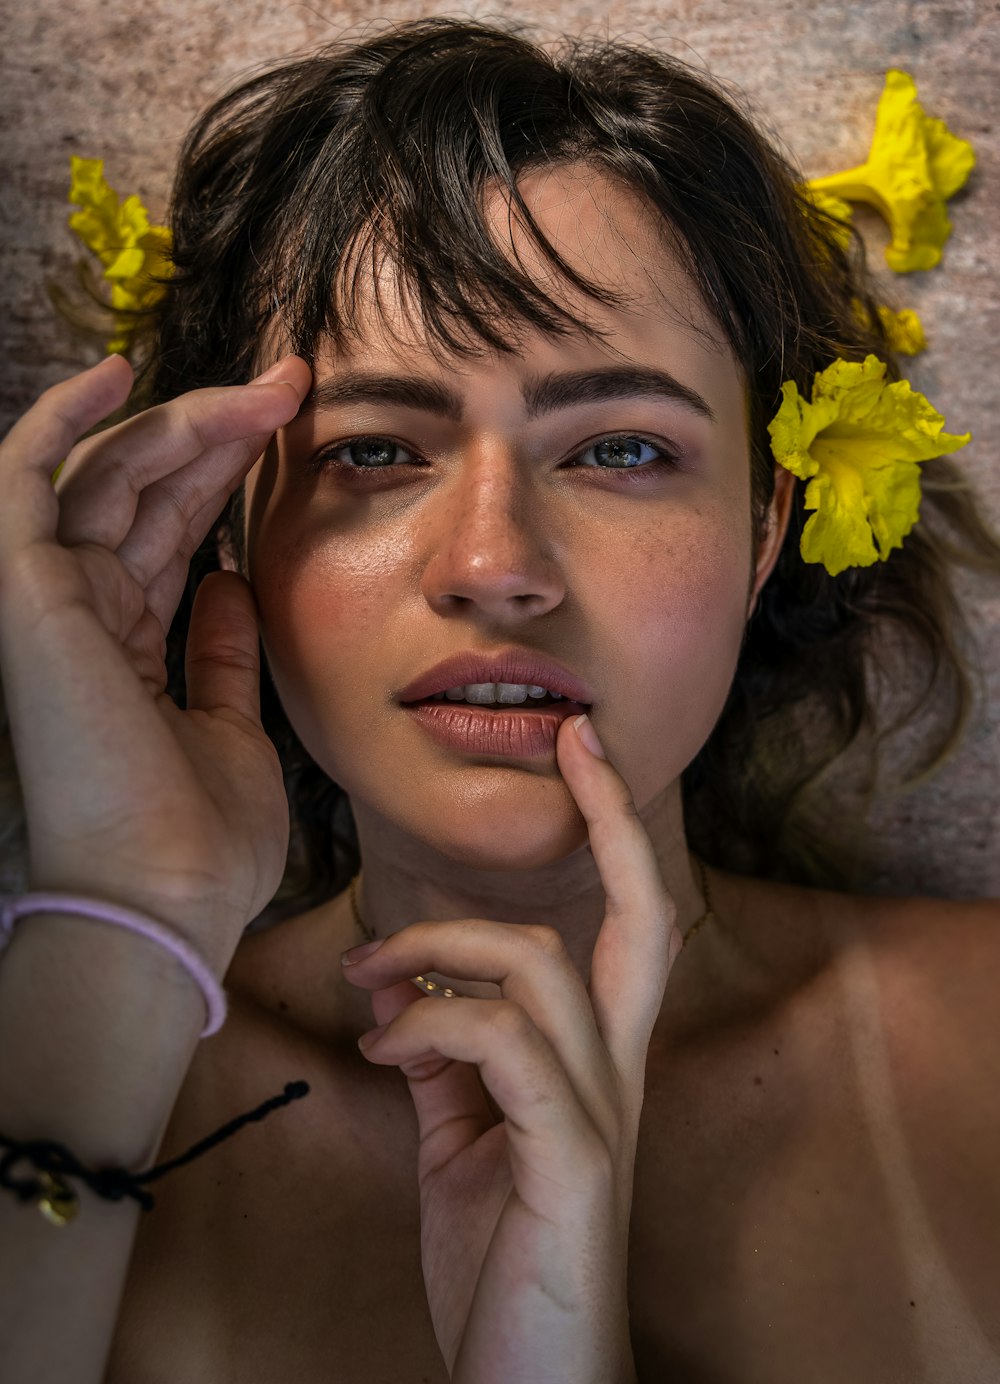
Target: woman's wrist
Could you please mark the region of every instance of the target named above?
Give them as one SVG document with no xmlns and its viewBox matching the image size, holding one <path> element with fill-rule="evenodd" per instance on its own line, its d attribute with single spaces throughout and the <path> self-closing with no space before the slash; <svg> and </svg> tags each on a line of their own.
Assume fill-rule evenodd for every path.
<svg viewBox="0 0 1000 1384">
<path fill-rule="evenodd" d="M 20 920 L 0 959 L 0 1127 L 9 1138 L 53 1138 L 71 1145 L 79 1158 L 90 1166 L 114 1165 L 137 1171 L 152 1162 L 205 1022 L 204 998 L 173 957 L 145 939 L 73 914 L 39 914 Z"/>
</svg>

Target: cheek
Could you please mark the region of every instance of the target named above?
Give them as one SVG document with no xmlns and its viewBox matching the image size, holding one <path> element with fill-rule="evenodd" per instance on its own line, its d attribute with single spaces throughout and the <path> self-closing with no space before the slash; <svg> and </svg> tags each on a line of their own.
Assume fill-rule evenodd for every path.
<svg viewBox="0 0 1000 1384">
<path fill-rule="evenodd" d="M 599 607 L 592 604 L 593 624 L 613 634 L 615 654 L 607 665 L 610 683 L 620 689 L 616 699 L 595 709 L 594 720 L 602 740 L 619 763 L 635 765 L 629 780 L 640 807 L 681 774 L 708 738 L 724 706 L 734 674 L 745 626 L 750 548 L 749 535 L 717 523 L 710 529 L 700 524 L 672 537 L 668 548 L 653 534 L 641 548 L 632 548 L 630 571 L 616 566 L 599 587 Z"/>
<path fill-rule="evenodd" d="M 291 723 L 310 754 L 329 771 L 330 748 L 356 733 L 358 711 L 373 707 L 382 679 L 383 702 L 391 701 L 394 686 L 385 678 L 392 658 L 379 656 L 378 648 L 389 640 L 391 608 L 399 609 L 399 600 L 371 546 L 366 550 L 364 563 L 338 561 L 336 544 L 312 548 L 307 542 L 267 552 L 265 582 L 255 579 L 254 588 L 260 614 L 262 641 L 275 687 Z"/>
</svg>

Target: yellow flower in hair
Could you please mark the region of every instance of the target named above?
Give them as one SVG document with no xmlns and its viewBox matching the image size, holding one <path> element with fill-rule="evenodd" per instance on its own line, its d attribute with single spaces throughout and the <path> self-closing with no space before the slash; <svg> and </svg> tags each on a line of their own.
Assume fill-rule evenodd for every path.
<svg viewBox="0 0 1000 1384">
<path fill-rule="evenodd" d="M 885 254 L 888 265 L 898 273 L 936 267 L 952 228 L 946 213 L 945 202 L 963 186 L 976 161 L 971 144 L 951 134 L 942 120 L 926 116 L 916 98 L 916 84 L 910 75 L 898 69 L 888 70 L 876 117 L 873 140 L 866 163 L 844 172 L 809 180 L 807 186 L 813 194 L 829 194 L 844 200 L 871 203 L 887 221 L 893 236 Z"/>
<path fill-rule="evenodd" d="M 832 228 L 833 237 L 842 249 L 847 249 L 850 244 L 852 236 L 851 225 L 853 213 L 849 203 L 840 198 L 814 188 L 809 182 L 801 186 L 814 206 L 831 217 L 839 224 Z"/>
<path fill-rule="evenodd" d="M 154 279 L 169 276 L 172 268 L 170 259 L 171 239 L 168 228 L 150 225 L 148 212 L 137 195 L 129 196 L 123 202 L 103 177 L 103 160 L 71 157 L 71 183 L 68 201 L 83 208 L 69 216 L 67 223 L 87 247 L 98 256 L 104 267 L 104 276 L 111 284 L 111 305 L 116 317 L 116 335 L 106 346 L 109 353 L 126 351 L 133 328 L 128 312 L 151 307 L 164 293 L 164 287 Z"/>
<path fill-rule="evenodd" d="M 952 435 L 943 432 L 944 418 L 906 381 L 886 383 L 886 363 L 869 354 L 863 363 L 839 359 L 815 376 L 811 400 L 802 399 L 793 380 L 782 384 L 782 403 L 768 427 L 775 461 L 808 482 L 804 499 L 805 509 L 816 511 L 805 524 L 800 543 L 801 555 L 806 562 L 821 562 L 833 576 L 850 566 L 866 566 L 888 557 L 918 521 L 921 492 L 919 463 L 965 446 L 972 434 Z"/>
</svg>

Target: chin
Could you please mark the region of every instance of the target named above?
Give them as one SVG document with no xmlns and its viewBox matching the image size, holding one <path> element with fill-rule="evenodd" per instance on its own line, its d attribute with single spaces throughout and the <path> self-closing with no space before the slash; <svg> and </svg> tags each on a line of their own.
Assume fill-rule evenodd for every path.
<svg viewBox="0 0 1000 1384">
<path fill-rule="evenodd" d="M 520 811 L 516 806 L 500 807 L 493 800 L 485 798 L 477 804 L 459 803 L 448 814 L 435 813 L 432 822 L 424 812 L 414 819 L 400 819 L 395 813 L 397 829 L 458 865 L 481 872 L 514 873 L 539 869 L 586 851 L 589 845 L 588 825 L 566 789 L 566 804 L 529 812 Z"/>
</svg>

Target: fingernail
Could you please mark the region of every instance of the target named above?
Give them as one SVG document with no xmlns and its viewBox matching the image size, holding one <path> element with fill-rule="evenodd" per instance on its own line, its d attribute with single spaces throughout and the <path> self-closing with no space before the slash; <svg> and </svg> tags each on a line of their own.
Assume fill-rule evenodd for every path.
<svg viewBox="0 0 1000 1384">
<path fill-rule="evenodd" d="M 349 949 L 341 954 L 341 964 L 345 966 L 354 964 L 364 959 L 378 949 L 386 939 L 382 938 Z"/>
<path fill-rule="evenodd" d="M 251 380 L 249 383 L 255 385 L 271 382 L 280 371 L 284 364 L 286 358 L 283 358 L 264 372 Z"/>
<path fill-rule="evenodd" d="M 389 1024 L 384 1024 L 360 1036 L 358 1040 L 358 1046 L 363 1051 L 367 1050 L 385 1031 Z"/>
<path fill-rule="evenodd" d="M 607 758 L 588 715 L 584 714 L 575 719 L 574 726 L 579 737 L 587 749 L 594 755 L 605 760 Z"/>
</svg>

